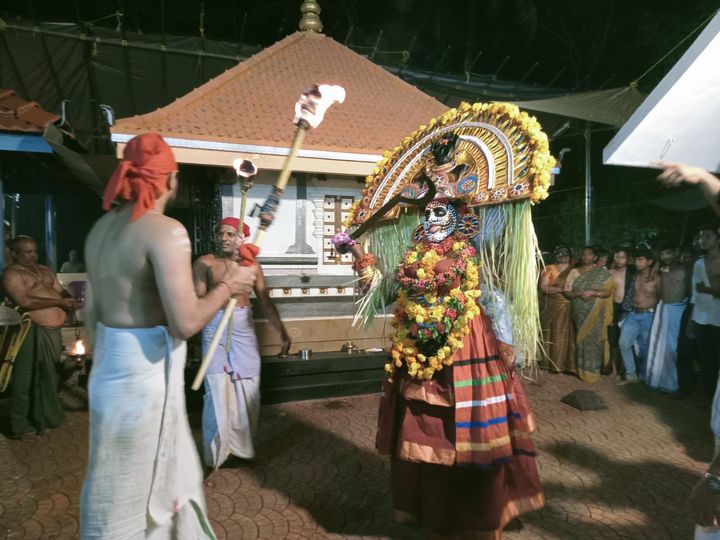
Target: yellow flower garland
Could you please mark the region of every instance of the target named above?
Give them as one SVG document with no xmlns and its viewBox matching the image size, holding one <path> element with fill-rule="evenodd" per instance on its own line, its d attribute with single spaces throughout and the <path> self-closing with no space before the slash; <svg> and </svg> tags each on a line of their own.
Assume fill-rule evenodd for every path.
<svg viewBox="0 0 720 540">
<path fill-rule="evenodd" d="M 395 331 L 392 337 L 391 361 L 385 365 L 386 372 L 392 373 L 405 363 L 410 376 L 419 380 L 431 380 L 436 372 L 447 366 L 452 365 L 452 357 L 456 351 L 463 347 L 463 338 L 470 333 L 470 321 L 481 312 L 476 299 L 480 296 L 478 268 L 472 257 L 464 257 L 466 266 L 458 287 L 453 289 L 445 296 L 425 294 L 422 301 L 417 301 L 408 295 L 407 291 L 401 289 L 398 296 L 396 312 L 400 316 L 394 321 Z M 445 316 L 448 303 L 453 301 L 461 307 L 446 338 L 446 344 L 441 347 L 430 357 L 421 353 L 415 340 L 410 335 L 405 323 L 428 324 L 440 324 Z M 418 244 L 415 248 L 407 252 L 404 261 L 407 265 L 419 262 L 417 277 L 423 279 L 431 279 L 435 274 L 435 266 L 442 258 L 432 249 L 425 251 L 422 244 Z M 459 255 L 466 246 L 466 242 L 456 242 L 453 246 L 453 251 Z"/>
</svg>

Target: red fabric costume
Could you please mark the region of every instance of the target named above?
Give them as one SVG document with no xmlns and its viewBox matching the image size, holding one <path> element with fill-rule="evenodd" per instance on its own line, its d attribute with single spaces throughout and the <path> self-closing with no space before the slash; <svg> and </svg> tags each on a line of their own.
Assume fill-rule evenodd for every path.
<svg viewBox="0 0 720 540">
<path fill-rule="evenodd" d="M 535 425 L 521 382 L 513 367 L 513 354 L 510 346 L 499 342 L 494 333 L 490 318 L 484 312 L 469 322 L 470 333 L 463 338 L 464 346 L 452 355 L 453 364 L 436 372 L 432 380 L 419 380 L 410 376 L 405 366 L 394 372 L 384 384 L 380 410 L 377 444 L 379 452 L 391 456 L 391 483 L 396 522 L 420 524 L 431 537 L 470 537 L 479 531 L 497 534 L 516 516 L 543 507 L 544 499 L 535 460 L 536 450 L 530 435 Z M 452 251 L 434 266 L 437 275 L 458 264 Z M 401 263 L 400 275 L 415 274 L 417 263 Z M 446 295 L 457 283 L 438 291 L 438 295 Z M 462 242 L 461 238 L 450 236 L 445 242 Z"/>
</svg>

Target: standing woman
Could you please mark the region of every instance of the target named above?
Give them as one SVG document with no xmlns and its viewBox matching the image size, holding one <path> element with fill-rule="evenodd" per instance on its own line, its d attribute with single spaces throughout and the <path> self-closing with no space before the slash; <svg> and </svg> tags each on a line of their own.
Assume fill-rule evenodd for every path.
<svg viewBox="0 0 720 540">
<path fill-rule="evenodd" d="M 612 292 L 614 288 L 614 282 L 608 270 L 596 267 L 597 255 L 593 246 L 585 246 L 582 251 L 579 266 L 569 272 L 565 285 L 565 295 L 571 302 L 571 311 L 576 333 L 577 371 L 579 378 L 586 382 L 596 382 L 600 379 L 602 367 L 609 367 L 610 356 L 607 335 L 607 327 L 612 323 Z"/>
<path fill-rule="evenodd" d="M 554 249 L 555 264 L 546 266 L 540 277 L 540 314 L 543 339 L 543 365 L 552 371 L 577 373 L 577 365 L 575 355 L 575 334 L 571 319 L 571 302 L 564 294 L 564 288 L 568 277 L 572 269 L 570 265 L 571 252 L 568 246 L 561 244 Z"/>
</svg>

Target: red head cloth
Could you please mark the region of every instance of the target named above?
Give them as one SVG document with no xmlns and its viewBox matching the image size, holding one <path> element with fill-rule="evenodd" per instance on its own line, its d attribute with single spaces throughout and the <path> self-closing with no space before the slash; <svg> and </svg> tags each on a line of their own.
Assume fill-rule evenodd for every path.
<svg viewBox="0 0 720 540">
<path fill-rule="evenodd" d="M 135 202 L 130 221 L 135 220 L 154 207 L 155 199 L 167 191 L 167 175 L 179 169 L 171 149 L 158 133 L 146 133 L 135 137 L 128 142 L 124 150 L 123 159 L 118 165 L 106 187 L 103 200 L 103 209 L 110 210 L 113 202 L 118 198 Z"/>
<path fill-rule="evenodd" d="M 237 231 L 239 231 L 240 220 L 238 218 L 230 217 L 226 217 L 221 221 L 220 225 L 227 225 L 233 228 Z M 247 224 L 243 224 L 243 234 L 246 238 L 250 236 L 250 229 Z"/>
</svg>

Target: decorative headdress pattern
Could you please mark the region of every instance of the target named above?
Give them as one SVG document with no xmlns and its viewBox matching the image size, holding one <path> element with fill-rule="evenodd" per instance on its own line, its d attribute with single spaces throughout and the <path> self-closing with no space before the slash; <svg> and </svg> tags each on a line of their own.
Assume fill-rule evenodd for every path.
<svg viewBox="0 0 720 540">
<path fill-rule="evenodd" d="M 432 120 L 404 140 L 401 145 L 389 152 L 367 178 L 363 197 L 357 201 L 346 221 L 347 226 L 361 224 L 392 197 L 398 194 L 417 199 L 423 192 L 417 181 L 421 176 L 427 176 L 435 183 L 439 195 L 464 202 L 470 207 L 498 204 L 525 199 L 536 203 L 546 197 L 555 160 L 550 154 L 548 140 L 536 119 L 511 104 L 501 103 L 463 104 Z M 385 215 L 385 219 L 396 218 L 401 210 L 399 205 L 394 211 Z"/>
</svg>

